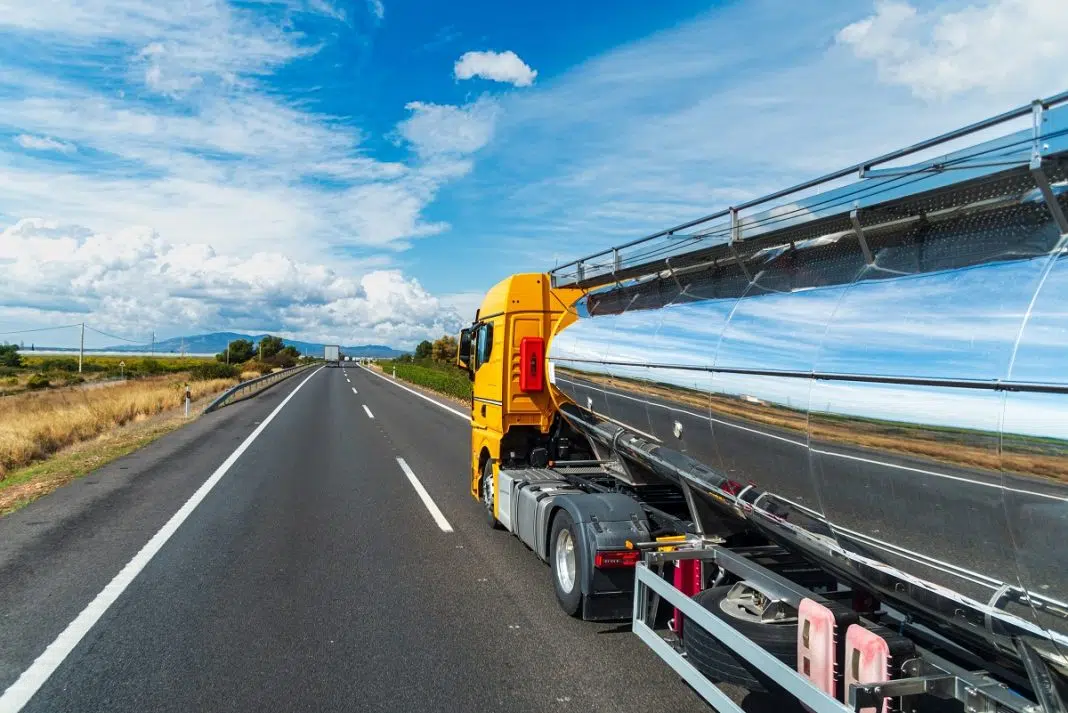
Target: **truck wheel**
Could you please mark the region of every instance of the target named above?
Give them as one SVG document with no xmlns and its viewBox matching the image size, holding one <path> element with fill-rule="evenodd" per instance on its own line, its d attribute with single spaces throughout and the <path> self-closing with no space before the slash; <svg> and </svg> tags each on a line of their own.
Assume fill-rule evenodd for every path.
<svg viewBox="0 0 1068 713">
<path fill-rule="evenodd" d="M 763 673 L 746 661 L 737 656 L 709 633 L 688 620 L 684 620 L 682 636 L 684 649 L 691 664 L 712 681 L 734 684 L 755 692 L 777 691 L 778 687 Z M 797 622 L 764 623 L 738 618 L 720 606 L 733 586 L 727 585 L 706 590 L 696 595 L 694 600 L 714 615 L 796 671 L 797 665 Z"/>
<path fill-rule="evenodd" d="M 578 529 L 569 513 L 565 510 L 559 510 L 554 518 L 550 539 L 550 560 L 556 597 L 562 609 L 570 616 L 580 616 L 582 606 L 581 576 L 586 566 L 585 557 L 578 534 Z"/>
<path fill-rule="evenodd" d="M 492 461 L 487 460 L 484 466 L 480 486 L 482 499 L 485 509 L 487 522 L 492 529 L 497 530 L 502 528 L 495 516 L 494 511 L 493 466 Z"/>
</svg>

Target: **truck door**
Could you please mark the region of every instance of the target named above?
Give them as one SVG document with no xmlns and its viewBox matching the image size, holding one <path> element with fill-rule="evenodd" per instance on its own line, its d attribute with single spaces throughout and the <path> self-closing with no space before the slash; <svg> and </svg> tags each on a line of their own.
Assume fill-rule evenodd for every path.
<svg viewBox="0 0 1068 713">
<path fill-rule="evenodd" d="M 489 430 L 499 434 L 502 426 L 502 382 L 501 369 L 503 330 L 504 322 L 503 318 L 497 318 L 479 324 L 474 334 L 473 364 L 474 375 L 472 417 L 476 428 Z"/>
</svg>

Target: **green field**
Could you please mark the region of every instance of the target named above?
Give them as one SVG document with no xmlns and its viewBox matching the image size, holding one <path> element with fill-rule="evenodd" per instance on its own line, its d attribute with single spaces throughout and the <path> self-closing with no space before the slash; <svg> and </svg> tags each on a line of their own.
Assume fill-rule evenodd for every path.
<svg viewBox="0 0 1068 713">
<path fill-rule="evenodd" d="M 75 386 L 89 382 L 115 380 L 120 378 L 135 379 L 173 374 L 192 379 L 234 378 L 240 373 L 238 369 L 229 367 L 212 359 L 193 357 L 163 356 L 159 357 L 121 356 L 85 356 L 79 373 L 77 356 L 20 354 L 20 366 L 0 366 L 0 395 L 9 395 L 25 391 L 52 387 Z"/>
<path fill-rule="evenodd" d="M 455 398 L 469 401 L 472 397 L 472 385 L 466 372 L 450 364 L 445 364 L 428 359 L 408 362 L 395 360 L 377 362 L 385 374 L 392 374 L 395 367 L 397 378 Z"/>
<path fill-rule="evenodd" d="M 83 358 L 82 373 L 108 373 L 133 375 L 137 374 L 152 375 L 185 371 L 196 365 L 205 363 L 205 358 L 165 356 L 156 357 L 118 356 L 100 356 L 90 355 Z M 32 371 L 59 373 L 78 373 L 78 360 L 77 356 L 31 355 L 21 354 L 22 369 Z"/>
</svg>

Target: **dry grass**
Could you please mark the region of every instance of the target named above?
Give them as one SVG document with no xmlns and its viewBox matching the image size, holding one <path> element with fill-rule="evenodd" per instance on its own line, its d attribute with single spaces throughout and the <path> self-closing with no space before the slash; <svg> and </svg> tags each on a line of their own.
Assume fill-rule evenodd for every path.
<svg viewBox="0 0 1068 713">
<path fill-rule="evenodd" d="M 177 408 L 183 403 L 185 381 L 172 375 L 124 382 L 103 383 L 97 388 L 67 388 L 17 394 L 0 399 L 0 482 L 13 470 L 43 459 L 70 445 L 95 438 L 112 429 Z M 216 393 L 234 384 L 233 380 L 190 381 L 193 399 Z"/>
</svg>

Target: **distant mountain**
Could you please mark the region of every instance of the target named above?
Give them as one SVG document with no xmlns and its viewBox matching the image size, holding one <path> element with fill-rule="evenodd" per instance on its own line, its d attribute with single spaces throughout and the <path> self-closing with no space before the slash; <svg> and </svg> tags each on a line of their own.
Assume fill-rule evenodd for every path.
<svg viewBox="0 0 1068 713">
<path fill-rule="evenodd" d="M 154 352 L 162 354 L 179 353 L 184 349 L 185 353 L 218 353 L 224 351 L 229 342 L 239 339 L 245 339 L 258 343 L 265 335 L 252 335 L 224 332 L 213 333 L 173 338 L 157 341 L 154 346 Z M 387 358 L 397 357 L 405 352 L 382 345 L 359 345 L 355 346 L 341 346 L 342 353 L 349 356 Z M 303 354 L 322 357 L 324 345 L 282 338 L 286 345 L 291 345 Z M 142 345 L 122 345 L 105 347 L 103 351 L 130 352 L 148 352 L 152 347 L 148 344 Z"/>
</svg>

